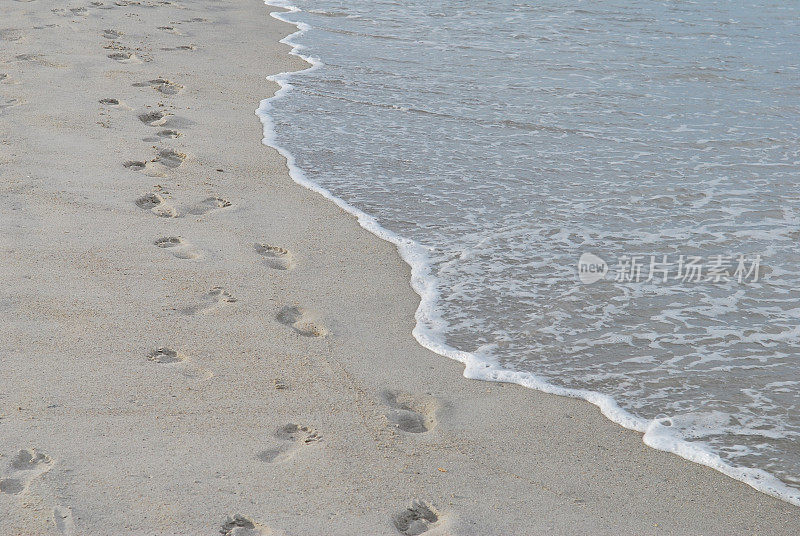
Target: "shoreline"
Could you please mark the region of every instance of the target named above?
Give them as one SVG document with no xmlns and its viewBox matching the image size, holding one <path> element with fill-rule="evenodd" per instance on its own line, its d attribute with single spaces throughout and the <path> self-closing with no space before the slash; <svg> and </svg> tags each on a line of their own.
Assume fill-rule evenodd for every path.
<svg viewBox="0 0 800 536">
<path fill-rule="evenodd" d="M 584 401 L 548 395 L 512 384 L 479 382 L 462 378 L 463 366 L 421 347 L 411 335 L 419 299 L 410 286 L 411 272 L 392 245 L 363 230 L 349 213 L 290 180 L 283 157 L 261 144 L 261 126 L 252 115 L 256 99 L 278 88 L 263 84 L 264 73 L 296 70 L 304 66 L 279 42 L 292 26 L 272 19 L 261 1 L 222 4 L 208 0 L 166 3 L 145 1 L 100 4 L 72 2 L 60 12 L 41 2 L 7 2 L 0 10 L 20 38 L 4 41 L 0 86 L 16 105 L 2 108 L 0 159 L 6 203 L 0 212 L 4 233 L 0 266 L 8 276 L 0 304 L 10 321 L 0 326 L 4 376 L 0 383 L 0 526 L 5 534 L 411 534 L 423 524 L 427 534 L 792 534 L 800 521 L 799 510 L 705 467 L 644 446 L 637 434 L 617 427 Z"/>
<path fill-rule="evenodd" d="M 463 376 L 467 379 L 515 384 L 547 394 L 583 400 L 597 407 L 608 420 L 626 429 L 642 434 L 642 442 L 653 449 L 673 454 L 694 463 L 711 468 L 733 479 L 745 483 L 758 491 L 796 506 L 800 506 L 800 491 L 787 485 L 769 472 L 756 468 L 731 466 L 715 453 L 670 434 L 669 429 L 658 421 L 637 417 L 621 407 L 613 397 L 594 391 L 557 386 L 530 373 L 507 370 L 481 359 L 475 354 L 452 347 L 434 327 L 443 323 L 437 309 L 438 293 L 435 289 L 425 246 L 401 236 L 383 227 L 376 218 L 358 209 L 306 177 L 305 173 L 296 164 L 291 151 L 279 145 L 270 111 L 272 107 L 271 102 L 285 97 L 292 90 L 291 77 L 300 72 L 308 72 L 325 66 L 321 59 L 302 54 L 304 46 L 293 40 L 313 28 L 306 23 L 288 21 L 281 15 L 302 12 L 299 8 L 286 0 L 263 0 L 268 9 L 279 8 L 287 11 L 269 11 L 273 18 L 294 26 L 298 29 L 279 41 L 291 47 L 290 54 L 300 58 L 310 65 L 305 69 L 268 76 L 267 79 L 278 84 L 281 89 L 273 96 L 263 100 L 256 112 L 264 127 L 264 144 L 275 149 L 286 159 L 290 177 L 298 184 L 326 198 L 356 218 L 361 228 L 395 246 L 400 257 L 411 268 L 410 285 L 421 301 L 414 315 L 416 323 L 411 333 L 423 348 L 465 365 Z"/>
</svg>

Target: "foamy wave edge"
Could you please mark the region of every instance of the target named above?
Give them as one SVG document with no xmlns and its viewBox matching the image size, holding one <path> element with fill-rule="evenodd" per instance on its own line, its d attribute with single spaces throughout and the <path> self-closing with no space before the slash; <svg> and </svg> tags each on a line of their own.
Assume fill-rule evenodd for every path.
<svg viewBox="0 0 800 536">
<path fill-rule="evenodd" d="M 298 30 L 279 41 L 292 47 L 289 54 L 298 56 L 311 65 L 308 69 L 270 75 L 266 79 L 277 83 L 281 87 L 271 98 L 263 99 L 255 113 L 263 124 L 263 144 L 276 149 L 286 160 L 290 176 L 294 182 L 325 197 L 356 218 L 361 227 L 382 239 L 395 245 L 401 257 L 411 267 L 411 286 L 421 299 L 415 314 L 416 325 L 411 333 L 422 346 L 436 353 L 460 362 L 465 366 L 464 377 L 477 380 L 512 383 L 554 395 L 583 399 L 597 406 L 606 418 L 625 428 L 642 433 L 644 444 L 655 449 L 675 454 L 690 461 L 707 466 L 744 483 L 759 491 L 800 507 L 800 491 L 789 486 L 768 472 L 754 468 L 734 467 L 722 460 L 720 456 L 678 437 L 658 420 L 648 420 L 637 417 L 622 409 L 612 397 L 592 391 L 555 386 L 530 373 L 504 370 L 472 353 L 462 351 L 445 344 L 443 335 L 447 324 L 436 309 L 439 296 L 431 270 L 427 247 L 382 227 L 376 218 L 338 198 L 325 188 L 309 180 L 295 162 L 294 156 L 277 142 L 277 133 L 270 113 L 273 102 L 285 96 L 294 87 L 288 82 L 291 76 L 300 72 L 308 72 L 324 66 L 322 60 L 300 53 L 306 47 L 292 41 L 312 28 L 307 23 L 288 21 L 283 15 L 302 11 L 298 7 L 282 0 L 264 0 L 265 5 L 288 10 L 269 12 L 272 17 L 295 26 Z"/>
</svg>

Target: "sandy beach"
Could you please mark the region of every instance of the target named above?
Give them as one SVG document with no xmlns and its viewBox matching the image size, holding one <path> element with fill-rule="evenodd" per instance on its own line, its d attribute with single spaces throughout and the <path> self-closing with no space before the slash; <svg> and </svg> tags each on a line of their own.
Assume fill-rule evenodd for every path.
<svg viewBox="0 0 800 536">
<path fill-rule="evenodd" d="M 409 271 L 393 246 L 362 230 L 352 216 L 290 180 L 284 158 L 262 143 L 262 125 L 253 111 L 278 88 L 266 76 L 307 66 L 278 41 L 296 29 L 272 18 L 261 0 L 82 1 L 4 0 L 0 6 L 0 269 L 4 275 L 0 296 L 0 527 L 3 535 L 188 535 L 280 535 L 797 534 L 800 509 L 714 471 L 644 445 L 640 435 L 608 422 L 593 405 L 520 387 L 463 379 L 463 366 L 422 348 L 411 335 L 418 298 L 409 285 Z"/>
</svg>

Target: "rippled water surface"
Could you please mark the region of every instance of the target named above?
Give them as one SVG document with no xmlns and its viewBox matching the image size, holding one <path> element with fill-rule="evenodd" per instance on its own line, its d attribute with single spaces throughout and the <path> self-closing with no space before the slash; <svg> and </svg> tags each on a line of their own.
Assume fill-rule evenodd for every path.
<svg viewBox="0 0 800 536">
<path fill-rule="evenodd" d="M 584 2 L 295 0 L 301 11 L 284 16 L 312 27 L 294 40 L 325 66 L 290 77 L 294 90 L 272 104 L 278 143 L 292 152 L 307 177 L 356 207 L 376 217 L 383 227 L 430 247 L 446 343 L 512 370 L 531 372 L 557 386 L 586 389 L 610 395 L 632 416 L 658 420 L 671 434 L 717 454 L 730 466 L 765 469 L 793 488 L 800 488 L 799 244 L 800 4 L 793 2 Z M 738 255 L 761 258 L 759 280 L 682 280 L 675 272 L 646 281 L 651 254 L 677 267 L 679 257 L 723 258 L 735 271 Z M 587 286 L 577 280 L 577 260 L 586 251 L 605 259 L 612 269 L 605 279 Z M 617 260 L 639 254 L 644 264 L 641 281 L 615 281 Z"/>
</svg>

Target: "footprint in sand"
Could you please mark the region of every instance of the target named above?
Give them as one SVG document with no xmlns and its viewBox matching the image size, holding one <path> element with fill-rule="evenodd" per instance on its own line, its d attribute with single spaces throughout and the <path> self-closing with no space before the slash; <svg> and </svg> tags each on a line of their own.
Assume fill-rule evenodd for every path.
<svg viewBox="0 0 800 536">
<path fill-rule="evenodd" d="M 272 530 L 267 527 L 255 522 L 251 519 L 239 514 L 232 516 L 228 516 L 221 528 L 220 533 L 224 536 L 279 536 L 282 534 Z"/>
<path fill-rule="evenodd" d="M 132 84 L 135 87 L 150 87 L 166 95 L 173 95 L 178 93 L 185 87 L 181 85 L 162 78 L 159 78 L 151 80 Z"/>
<path fill-rule="evenodd" d="M 293 457 L 296 452 L 303 447 L 315 444 L 322 440 L 322 435 L 317 432 L 314 428 L 307 426 L 290 423 L 279 427 L 275 433 L 275 437 L 280 440 L 283 444 L 275 448 L 266 450 L 256 454 L 260 460 L 270 463 L 276 463 L 288 460 Z"/>
<path fill-rule="evenodd" d="M 130 170 L 138 172 L 142 172 L 146 175 L 153 177 L 164 177 L 167 175 L 168 167 L 160 163 L 157 159 L 149 161 L 139 161 L 131 160 L 123 162 L 123 167 Z"/>
<path fill-rule="evenodd" d="M 165 129 L 157 132 L 155 136 L 150 136 L 143 138 L 143 141 L 148 142 L 158 142 L 164 139 L 174 139 L 179 137 L 183 135 L 179 131 L 170 129 Z"/>
<path fill-rule="evenodd" d="M 168 168 L 173 169 L 181 166 L 188 155 L 169 149 L 159 150 L 159 156 L 154 161 Z"/>
<path fill-rule="evenodd" d="M 196 365 L 184 355 L 169 347 L 160 347 L 150 352 L 147 355 L 148 360 L 158 364 L 177 368 L 181 371 L 183 375 L 189 378 L 199 378 L 205 380 L 214 376 L 211 372 Z"/>
<path fill-rule="evenodd" d="M 176 35 L 185 35 L 185 34 L 178 30 L 176 27 L 172 26 L 160 26 L 156 28 L 162 31 Z"/>
<path fill-rule="evenodd" d="M 290 388 L 289 384 L 285 379 L 281 378 L 274 378 L 273 381 L 273 387 L 277 390 L 285 390 Z"/>
<path fill-rule="evenodd" d="M 152 110 L 138 115 L 139 120 L 149 126 L 156 127 L 164 127 L 168 129 L 173 129 L 192 126 L 190 125 L 196 124 L 188 118 L 176 116 L 169 112 L 162 110 Z M 181 134 L 174 130 L 171 131 L 178 135 L 172 136 L 163 136 L 166 137 L 177 137 Z"/>
<path fill-rule="evenodd" d="M 135 55 L 134 53 L 121 51 L 123 52 L 116 52 L 112 53 L 107 56 L 109 58 L 117 61 L 121 63 L 132 64 L 137 64 L 142 63 L 142 60 Z"/>
<path fill-rule="evenodd" d="M 231 203 L 223 198 L 214 196 L 215 197 L 209 197 L 191 207 L 188 211 L 189 214 L 196 215 L 203 215 L 215 210 L 230 207 Z"/>
<path fill-rule="evenodd" d="M 160 138 L 167 139 L 172 139 L 180 137 L 182 135 L 179 131 L 171 129 L 160 130 L 156 135 Z"/>
<path fill-rule="evenodd" d="M 296 306 L 283 306 L 275 317 L 282 324 L 292 327 L 295 332 L 301 335 L 309 337 L 326 337 L 330 332 L 316 319 L 316 315 L 303 308 Z"/>
<path fill-rule="evenodd" d="M 178 216 L 176 209 L 165 201 L 161 194 L 153 192 L 144 195 L 136 200 L 135 203 L 138 207 L 144 210 L 148 210 L 159 217 L 177 218 Z"/>
<path fill-rule="evenodd" d="M 22 449 L 12 459 L 2 479 L 0 479 L 0 493 L 15 495 L 19 495 L 26 492 L 31 482 L 38 477 L 50 470 L 53 464 L 51 458 L 45 454 L 38 452 L 34 449 Z"/>
<path fill-rule="evenodd" d="M 221 287 L 213 287 L 210 291 L 203 296 L 200 304 L 183 308 L 182 313 L 190 315 L 203 314 L 207 314 L 227 305 L 235 303 L 238 301 L 230 292 Z"/>
<path fill-rule="evenodd" d="M 123 167 L 124 167 L 133 171 L 141 171 L 145 169 L 147 164 L 147 162 L 130 160 L 123 163 Z"/>
<path fill-rule="evenodd" d="M 390 422 L 399 430 L 410 433 L 425 433 L 435 428 L 437 424 L 436 414 L 439 404 L 435 398 L 425 395 L 417 395 L 398 391 L 389 390 L 382 392 L 382 397 L 389 410 L 386 415 Z"/>
<path fill-rule="evenodd" d="M 158 126 L 163 126 L 169 119 L 172 115 L 170 113 L 158 110 L 154 110 L 149 112 L 143 113 L 138 116 L 139 120 L 149 126 L 157 127 Z"/>
<path fill-rule="evenodd" d="M 392 516 L 392 521 L 397 531 L 406 536 L 417 536 L 442 525 L 442 517 L 434 507 L 423 501 L 415 500 L 408 508 Z"/>
<path fill-rule="evenodd" d="M 167 251 L 177 258 L 190 260 L 199 258 L 202 254 L 194 248 L 192 244 L 179 237 L 172 236 L 170 237 L 164 237 L 159 239 L 154 242 L 154 245 Z"/>
<path fill-rule="evenodd" d="M 158 157 L 147 162 L 130 160 L 123 163 L 124 167 L 133 171 L 143 171 L 146 175 L 154 177 L 165 177 L 170 169 L 174 169 L 180 167 L 186 158 L 185 154 L 169 149 L 160 150 Z"/>
<path fill-rule="evenodd" d="M 261 255 L 267 265 L 271 268 L 281 270 L 290 270 L 295 266 L 293 253 L 283 248 L 269 245 L 256 243 L 254 246 L 256 252 Z"/>
<path fill-rule="evenodd" d="M 160 347 L 148 353 L 148 359 L 151 361 L 162 364 L 167 364 L 176 363 L 184 361 L 184 357 L 178 354 L 178 352 L 170 348 L 164 347 Z"/>
</svg>

